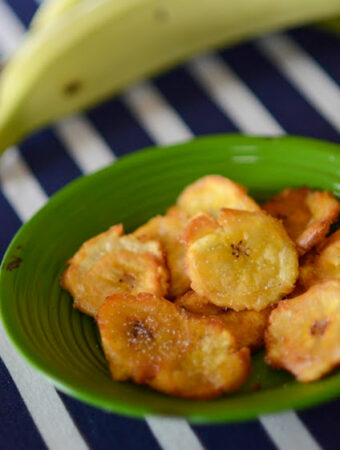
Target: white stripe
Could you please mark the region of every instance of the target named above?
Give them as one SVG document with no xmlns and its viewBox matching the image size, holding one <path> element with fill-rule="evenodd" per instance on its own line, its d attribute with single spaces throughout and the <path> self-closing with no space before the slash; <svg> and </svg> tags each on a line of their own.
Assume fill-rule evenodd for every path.
<svg viewBox="0 0 340 450">
<path fill-rule="evenodd" d="M 0 162 L 0 185 L 3 192 L 8 201 L 12 204 L 15 209 L 18 216 L 23 222 L 29 220 L 43 205 L 46 201 L 47 197 L 40 185 L 34 177 L 27 165 L 20 155 L 17 148 L 13 147 L 7 150 L 1 157 Z"/>
<path fill-rule="evenodd" d="M 4 0 L 0 0 L 0 19 L 1 23 L 0 30 L 0 39 L 1 45 L 0 49 L 2 53 L 6 56 L 10 55 L 17 47 L 20 41 L 25 30 L 24 26 L 21 23 L 12 12 L 9 7 Z"/>
<path fill-rule="evenodd" d="M 54 388 L 32 369 L 23 360 L 9 342 L 1 325 L 0 327 L 0 336 L 1 346 L 0 355 L 17 387 L 25 404 L 40 432 L 48 448 L 54 450 L 86 450 L 88 447 L 75 426 L 64 405 Z"/>
<path fill-rule="evenodd" d="M 183 419 L 169 418 L 161 418 L 148 416 L 146 420 L 153 434 L 163 450 L 203 450 L 203 447 L 187 422 Z"/>
<path fill-rule="evenodd" d="M 102 168 L 115 161 L 115 156 L 101 136 L 97 132 L 89 121 L 85 117 L 79 116 L 73 116 L 58 123 L 55 128 L 55 131 L 59 138 L 61 140 L 71 156 L 76 162 L 81 170 L 86 173 L 93 172 Z"/>
<path fill-rule="evenodd" d="M 289 80 L 306 98 L 316 110 L 320 112 L 333 126 L 340 133 L 340 88 L 318 63 L 295 42 L 287 36 L 280 34 L 276 34 L 257 40 L 257 46 Z"/>
<path fill-rule="evenodd" d="M 279 450 L 291 450 L 295 449 L 302 450 L 321 450 L 321 448 L 297 416 L 292 410 L 287 412 L 275 415 L 261 416 L 260 420 L 262 424 Z"/>
<path fill-rule="evenodd" d="M 180 119 L 175 111 L 166 101 L 163 96 L 155 86 L 148 82 L 143 82 L 134 85 L 123 93 L 122 98 L 127 106 L 153 139 L 160 145 L 168 145 L 185 141 L 192 138 L 193 134 L 184 122 Z"/>
<path fill-rule="evenodd" d="M 253 134 L 278 135 L 283 133 L 282 128 L 252 92 L 237 76 L 227 64 L 225 64 L 221 58 L 215 55 L 209 54 L 194 60 L 187 66 L 192 75 L 202 86 L 224 113 L 230 117 L 237 127 L 241 129 L 244 133 Z"/>
</svg>

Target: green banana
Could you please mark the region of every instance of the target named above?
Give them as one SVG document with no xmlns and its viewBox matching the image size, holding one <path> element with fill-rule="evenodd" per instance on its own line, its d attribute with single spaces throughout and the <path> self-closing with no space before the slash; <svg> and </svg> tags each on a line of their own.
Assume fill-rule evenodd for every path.
<svg viewBox="0 0 340 450">
<path fill-rule="evenodd" d="M 239 0 L 235 2 L 224 0 L 91 0 L 70 1 L 56 13 L 48 15 L 28 32 L 21 46 L 3 71 L 0 81 L 0 152 L 10 145 L 15 143 L 31 132 L 63 116 L 83 109 L 117 92 L 132 82 L 171 66 L 199 52 L 239 40 L 266 31 L 340 15 L 340 0 Z"/>
</svg>

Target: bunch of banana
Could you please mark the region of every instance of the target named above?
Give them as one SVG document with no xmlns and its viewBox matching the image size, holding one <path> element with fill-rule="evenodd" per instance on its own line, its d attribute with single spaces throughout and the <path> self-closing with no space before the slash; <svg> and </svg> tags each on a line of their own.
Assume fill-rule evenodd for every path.
<svg viewBox="0 0 340 450">
<path fill-rule="evenodd" d="M 42 6 L 36 16 L 20 47 L 4 69 L 0 81 L 0 153 L 10 145 L 16 143 L 31 132 L 63 116 L 84 109 L 117 92 L 135 80 L 154 74 L 197 53 L 246 38 L 262 32 L 323 19 L 340 15 L 340 0 L 334 0 L 193 0 L 53 0 Z"/>
</svg>

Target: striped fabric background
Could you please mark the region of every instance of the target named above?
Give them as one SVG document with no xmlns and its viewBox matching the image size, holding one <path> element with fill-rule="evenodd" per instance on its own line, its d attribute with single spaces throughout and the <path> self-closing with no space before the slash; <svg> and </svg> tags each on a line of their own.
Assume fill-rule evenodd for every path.
<svg viewBox="0 0 340 450">
<path fill-rule="evenodd" d="M 310 136 L 340 143 L 340 40 L 311 28 L 303 28 L 261 38 L 245 44 L 201 57 L 156 78 L 131 87 L 116 99 L 108 101 L 85 114 L 69 118 L 27 140 L 20 146 L 9 149 L 0 161 L 0 259 L 19 226 L 27 220 L 47 201 L 48 197 L 76 177 L 96 170 L 112 162 L 121 155 L 152 144 L 167 144 L 186 140 L 201 134 L 238 131 L 246 133 L 276 135 L 286 133 Z M 218 426 L 191 426 L 184 420 L 149 417 L 144 421 L 133 420 L 97 410 L 58 392 L 27 366 L 15 352 L 0 327 L 0 449 L 40 449 L 44 448 L 68 450 L 97 449 L 164 449 L 168 450 L 231 449 L 295 449 L 304 450 L 340 448 L 340 399 L 300 413 L 291 411 L 276 415 L 261 417 L 255 422 Z M 0 59 L 8 54 L 17 46 L 39 2 L 34 0 L 0 0 Z"/>
</svg>

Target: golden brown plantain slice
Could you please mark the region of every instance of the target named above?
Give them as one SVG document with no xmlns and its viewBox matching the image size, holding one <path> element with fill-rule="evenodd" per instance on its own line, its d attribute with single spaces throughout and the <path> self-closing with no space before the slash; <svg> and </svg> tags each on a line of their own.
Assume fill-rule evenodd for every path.
<svg viewBox="0 0 340 450">
<path fill-rule="evenodd" d="M 311 189 L 303 187 L 298 189 L 286 189 L 270 200 L 261 207 L 276 218 L 281 219 L 289 235 L 297 245 L 299 254 L 303 255 L 313 247 L 321 242 L 329 231 L 330 225 L 336 221 L 340 212 L 340 203 L 334 198 L 333 194 L 327 191 L 312 191 Z"/>
<path fill-rule="evenodd" d="M 117 294 L 107 298 L 99 311 L 97 319 L 103 347 L 114 380 L 131 380 L 141 384 L 146 384 L 155 389 L 174 396 L 201 399 L 215 398 L 223 393 L 238 389 L 247 379 L 250 369 L 249 349 L 237 349 L 234 338 L 219 319 L 192 315 L 163 298 L 143 293 L 136 296 L 129 294 Z"/>
<path fill-rule="evenodd" d="M 280 302 L 279 306 L 270 314 L 269 325 L 265 334 L 265 340 L 267 352 L 266 361 L 273 367 L 286 369 L 295 375 L 298 380 L 306 382 L 317 380 L 340 364 L 340 280 L 328 280 L 314 286 L 300 296 L 292 299 Z"/>
<path fill-rule="evenodd" d="M 192 290 L 175 300 L 175 304 L 193 313 L 208 316 L 213 315 L 217 315 L 227 328 L 235 337 L 240 348 L 245 347 L 249 347 L 253 352 L 258 350 L 263 347 L 264 339 L 264 333 L 268 320 L 272 308 L 267 308 L 261 311 L 255 311 L 249 310 L 236 312 L 232 310 L 226 310 L 218 307 L 210 303 L 207 298 L 202 297 Z"/>
<path fill-rule="evenodd" d="M 183 238 L 187 244 L 186 263 L 187 274 L 191 280 L 191 288 L 202 296 L 208 298 L 213 304 L 225 308 L 231 308 L 237 311 L 248 309 L 259 311 L 273 304 L 285 295 L 292 291 L 298 275 L 298 256 L 294 245 L 280 222 L 263 212 L 254 212 L 226 209 L 221 214 L 217 222 L 207 216 L 202 215 L 192 220 L 185 231 Z"/>
<path fill-rule="evenodd" d="M 229 179 L 219 175 L 210 175 L 200 179 L 186 187 L 180 195 L 177 201 L 177 205 L 190 217 L 192 217 L 199 213 L 205 213 L 213 217 L 217 218 L 221 208 L 228 208 L 251 211 L 259 211 L 260 207 L 252 198 L 248 196 L 246 188 L 239 184 Z"/>
<path fill-rule="evenodd" d="M 95 316 L 106 296 L 121 292 L 130 292 L 136 294 L 140 292 L 149 292 L 159 295 L 166 295 L 168 287 L 168 271 L 165 264 L 165 258 L 160 243 L 154 240 L 142 242 L 132 235 L 122 236 L 123 230 L 122 225 L 117 225 L 84 243 L 75 255 L 70 259 L 68 267 L 62 276 L 62 287 L 70 292 L 74 299 L 74 306 L 87 314 Z"/>
<path fill-rule="evenodd" d="M 305 256 L 301 261 L 299 282 L 305 290 L 317 283 L 324 280 L 331 279 L 340 278 L 340 230 L 337 231 L 324 240 L 318 247 L 307 254 Z"/>
<path fill-rule="evenodd" d="M 175 215 L 167 216 L 160 216 L 160 215 L 153 218 L 135 231 L 134 235 L 144 241 L 152 239 L 156 239 L 160 241 L 166 253 L 167 266 L 168 266 L 170 273 L 170 284 L 168 293 L 169 297 L 175 297 L 182 294 L 188 290 L 190 286 L 190 281 L 185 271 L 185 254 L 186 250 L 185 245 L 178 240 L 185 228 L 185 224 L 180 218 Z"/>
</svg>

